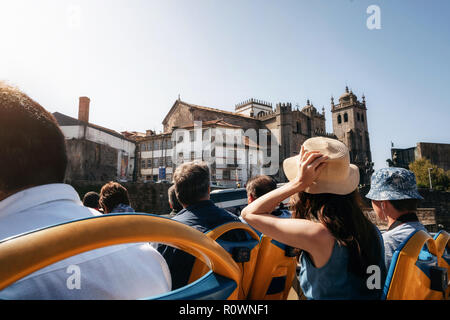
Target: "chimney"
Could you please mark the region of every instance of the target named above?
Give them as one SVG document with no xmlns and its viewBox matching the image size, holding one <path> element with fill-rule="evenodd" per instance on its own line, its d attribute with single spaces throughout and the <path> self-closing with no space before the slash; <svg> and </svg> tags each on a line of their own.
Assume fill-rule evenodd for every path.
<svg viewBox="0 0 450 320">
<path fill-rule="evenodd" d="M 87 97 L 79 97 L 79 109 L 78 120 L 88 123 L 89 121 L 89 111 L 90 99 Z"/>
</svg>

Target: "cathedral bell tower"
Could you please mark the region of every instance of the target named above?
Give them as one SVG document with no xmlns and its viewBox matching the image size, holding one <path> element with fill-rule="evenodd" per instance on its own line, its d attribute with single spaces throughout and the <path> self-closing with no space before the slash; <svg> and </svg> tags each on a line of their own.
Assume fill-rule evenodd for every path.
<svg viewBox="0 0 450 320">
<path fill-rule="evenodd" d="M 350 153 L 350 162 L 358 166 L 360 170 L 360 184 L 365 185 L 370 184 L 370 178 L 373 171 L 373 166 L 371 154 L 367 120 L 367 112 L 365 96 L 362 96 L 362 101 L 359 101 L 356 95 L 346 86 L 345 92 L 340 96 L 338 105 L 334 103 L 334 97 L 331 98 L 331 105 L 333 132 L 340 141 L 347 145 Z"/>
</svg>

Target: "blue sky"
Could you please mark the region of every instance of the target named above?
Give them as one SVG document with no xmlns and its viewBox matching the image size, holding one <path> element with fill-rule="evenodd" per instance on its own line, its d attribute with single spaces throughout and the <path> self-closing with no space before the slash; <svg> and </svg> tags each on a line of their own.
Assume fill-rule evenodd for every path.
<svg viewBox="0 0 450 320">
<path fill-rule="evenodd" d="M 369 131 L 375 168 L 385 167 L 392 140 L 396 147 L 412 147 L 418 142 L 450 143 L 450 0 L 313 0 L 306 1 L 220 0 L 136 0 L 46 1 L 0 0 L 0 78 L 18 86 L 52 112 L 57 111 L 77 117 L 78 96 L 89 96 L 91 100 L 90 121 L 119 131 L 143 131 L 150 129 L 162 130 L 161 122 L 179 94 L 187 102 L 233 111 L 235 104 L 252 97 L 272 102 L 290 102 L 303 106 L 309 98 L 318 109 L 326 108 L 327 128 L 331 133 L 330 96 L 339 97 L 347 84 L 359 98 L 364 92 L 367 102 Z M 369 16 L 365 11 L 372 4 L 381 8 L 381 30 L 369 30 L 365 24 Z"/>
</svg>

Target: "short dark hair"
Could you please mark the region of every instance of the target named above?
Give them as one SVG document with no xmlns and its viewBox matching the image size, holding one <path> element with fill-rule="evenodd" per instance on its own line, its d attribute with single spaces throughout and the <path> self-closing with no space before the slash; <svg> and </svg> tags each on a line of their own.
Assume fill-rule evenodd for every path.
<svg viewBox="0 0 450 320">
<path fill-rule="evenodd" d="M 168 196 L 169 202 L 172 208 L 175 212 L 178 212 L 182 210 L 183 208 L 183 207 L 179 202 L 176 196 L 176 192 L 175 187 L 173 184 L 168 190 Z"/>
<path fill-rule="evenodd" d="M 187 205 L 191 205 L 198 202 L 209 194 L 210 178 L 210 171 L 206 162 L 188 162 L 178 166 L 173 175 L 173 179 L 175 187 L 176 195 L 180 203 Z"/>
<path fill-rule="evenodd" d="M 253 177 L 252 177 L 247 181 L 246 188 L 247 194 L 252 196 L 255 200 L 256 199 L 267 193 L 276 189 L 277 188 L 277 184 L 275 180 L 270 176 L 264 175 L 257 175 Z"/>
<path fill-rule="evenodd" d="M 100 195 L 96 192 L 93 191 L 86 193 L 83 198 L 83 205 L 90 208 L 98 209 L 99 207 L 99 203 Z"/>
<path fill-rule="evenodd" d="M 417 211 L 417 208 L 419 201 L 418 199 L 405 199 L 401 200 L 388 200 L 397 211 L 402 212 L 408 211 L 413 212 Z"/>
<path fill-rule="evenodd" d="M 13 192 L 24 188 L 53 183 L 63 183 L 68 160 L 66 154 L 65 137 L 52 114 L 24 93 L 19 90 L 0 81 L 0 144 L 1 148 L 0 157 L 0 190 L 7 192 Z"/>
<path fill-rule="evenodd" d="M 116 182 L 110 181 L 101 188 L 100 194 L 100 198 L 99 203 L 101 207 L 109 212 L 111 212 L 117 205 L 121 204 L 130 205 L 129 197 L 127 189 L 120 184 Z"/>
</svg>

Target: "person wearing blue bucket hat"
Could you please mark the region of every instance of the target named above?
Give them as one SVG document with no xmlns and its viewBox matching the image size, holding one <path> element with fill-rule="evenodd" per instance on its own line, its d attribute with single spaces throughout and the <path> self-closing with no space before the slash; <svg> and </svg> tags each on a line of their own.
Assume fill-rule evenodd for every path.
<svg viewBox="0 0 450 320">
<path fill-rule="evenodd" d="M 424 198 L 417 191 L 416 179 L 414 173 L 404 168 L 391 167 L 378 170 L 371 176 L 371 187 L 366 197 L 371 200 L 373 209 L 379 218 L 387 222 L 388 226 L 388 230 L 382 234 L 385 248 L 385 260 L 386 266 L 388 269 L 395 251 L 398 247 L 410 234 L 416 230 L 422 230 L 427 231 L 419 221 L 416 214 L 418 202 Z"/>
</svg>

